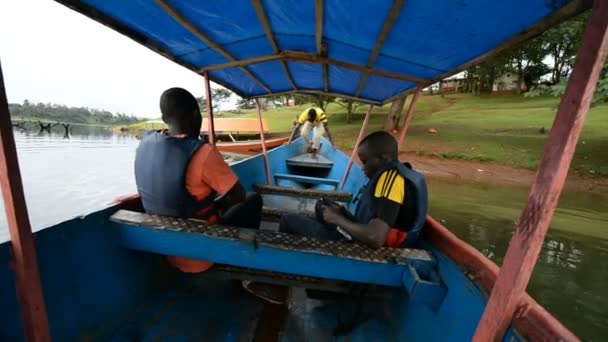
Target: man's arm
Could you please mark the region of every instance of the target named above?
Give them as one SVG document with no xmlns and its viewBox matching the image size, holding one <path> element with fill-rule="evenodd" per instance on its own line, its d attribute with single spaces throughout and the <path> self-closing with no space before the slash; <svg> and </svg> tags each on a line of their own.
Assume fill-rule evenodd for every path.
<svg viewBox="0 0 608 342">
<path fill-rule="evenodd" d="M 370 220 L 368 224 L 360 224 L 349 219 L 341 212 L 340 208 L 328 206 L 322 206 L 323 215 L 323 219 L 328 223 L 334 224 L 340 227 L 350 234 L 355 239 L 373 248 L 378 248 L 383 246 L 387 238 L 390 228 L 388 224 L 382 220 L 377 218 Z"/>
<path fill-rule="evenodd" d="M 217 205 L 226 209 L 236 204 L 245 200 L 246 196 L 244 188 L 239 181 L 237 176 L 230 167 L 224 160 L 218 149 L 214 146 L 207 144 L 202 147 L 197 151 L 190 164 L 188 174 L 195 170 L 192 181 L 195 184 L 203 183 L 217 194 L 214 200 Z"/>
<path fill-rule="evenodd" d="M 351 217 L 345 215 L 344 210 L 336 206 L 323 208 L 323 216 L 325 221 L 339 226 L 345 230 L 356 239 L 372 247 L 378 248 L 384 245 L 387 239 L 390 230 L 397 220 L 401 206 L 405 200 L 405 179 L 399 174 L 397 170 L 388 170 L 383 173 L 376 185 L 374 193 L 376 204 L 376 217 L 371 220 L 366 224 L 359 224 Z"/>
<path fill-rule="evenodd" d="M 301 124 L 298 122 L 297 122 L 292 126 L 292 130 L 289 138 L 288 143 L 291 143 L 295 134 L 299 129 L 302 124 Z"/>
<path fill-rule="evenodd" d="M 328 123 L 324 123 L 324 128 L 327 134 L 329 140 L 333 147 L 334 145 L 335 147 L 334 142 L 331 133 L 329 129 Z"/>
<path fill-rule="evenodd" d="M 229 191 L 222 195 L 218 197 L 216 197 L 215 201 L 220 207 L 228 209 L 234 205 L 245 201 L 246 197 L 246 193 L 241 183 L 237 181 L 234 185 Z"/>
</svg>

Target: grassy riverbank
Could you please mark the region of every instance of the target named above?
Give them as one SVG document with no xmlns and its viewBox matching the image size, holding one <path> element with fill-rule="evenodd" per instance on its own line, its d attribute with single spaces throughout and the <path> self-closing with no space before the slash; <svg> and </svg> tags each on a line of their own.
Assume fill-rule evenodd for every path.
<svg viewBox="0 0 608 342">
<path fill-rule="evenodd" d="M 497 163 L 529 169 L 536 168 L 545 140 L 551 127 L 558 103 L 557 98 L 526 98 L 522 96 L 474 96 L 463 94 L 444 96 L 423 96 L 417 106 L 417 110 L 403 147 L 406 152 L 443 158 Z M 608 105 L 593 107 L 588 115 L 573 163 L 573 168 L 577 173 L 593 176 L 608 176 Z M 351 123 L 346 123 L 346 113 L 344 108 L 336 104 L 330 104 L 327 110 L 330 120 L 330 124 L 337 146 L 345 150 L 352 149 L 367 107 L 363 105 L 356 110 Z M 306 106 L 280 108 L 266 111 L 263 115 L 268 120 L 271 131 L 288 131 L 295 116 L 301 112 Z M 380 108 L 375 108 L 370 123 L 369 131 L 380 130 L 390 105 Z M 225 112 L 221 117 L 255 117 L 255 112 L 241 114 Z M 130 126 L 130 130 L 146 128 L 144 123 Z M 438 134 L 427 134 L 429 127 L 437 130 Z"/>
</svg>

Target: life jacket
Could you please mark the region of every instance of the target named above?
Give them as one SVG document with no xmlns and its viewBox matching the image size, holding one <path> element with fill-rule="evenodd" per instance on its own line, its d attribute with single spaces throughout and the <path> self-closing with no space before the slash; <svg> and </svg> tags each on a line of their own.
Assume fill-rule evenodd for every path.
<svg viewBox="0 0 608 342">
<path fill-rule="evenodd" d="M 177 138 L 162 134 L 156 131 L 150 131 L 143 136 L 136 151 L 135 164 L 135 175 L 137 188 L 145 211 L 150 214 L 178 217 L 210 219 L 217 214 L 213 202 L 215 194 L 211 194 L 206 199 L 199 201 L 189 194 L 186 188 L 186 174 L 188 165 L 194 153 L 206 143 L 196 138 Z"/>
<path fill-rule="evenodd" d="M 386 171 L 392 169 L 396 169 L 405 181 L 405 201 L 393 228 L 407 233 L 407 236 L 401 247 L 409 246 L 416 242 L 425 223 L 427 214 L 428 198 L 426 183 L 424 177 L 419 172 L 415 171 L 398 161 L 392 161 L 378 170 L 370 180 L 359 192 L 356 199 L 358 202 L 355 213 L 355 217 L 359 223 L 366 224 L 372 219 L 376 217 L 376 205 L 377 201 L 374 195 L 375 189 L 381 175 Z"/>
</svg>

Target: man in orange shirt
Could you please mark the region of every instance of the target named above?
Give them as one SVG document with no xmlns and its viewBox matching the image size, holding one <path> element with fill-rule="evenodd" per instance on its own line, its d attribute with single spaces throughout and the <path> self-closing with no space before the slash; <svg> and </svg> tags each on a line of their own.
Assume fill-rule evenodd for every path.
<svg viewBox="0 0 608 342">
<path fill-rule="evenodd" d="M 237 177 L 215 147 L 199 139 L 202 118 L 197 102 L 193 95 L 181 88 L 172 88 L 165 91 L 160 97 L 160 107 L 163 121 L 167 124 L 168 130 L 147 132 L 142 138 L 136 152 L 135 169 L 136 183 L 145 211 L 152 214 L 168 216 L 205 219 L 211 222 L 245 228 L 258 229 L 261 221 L 262 198 L 257 194 L 247 197 L 244 189 Z M 211 267 L 212 263 L 176 257 L 168 257 L 170 262 L 183 271 L 192 273 L 201 272 Z"/>
</svg>

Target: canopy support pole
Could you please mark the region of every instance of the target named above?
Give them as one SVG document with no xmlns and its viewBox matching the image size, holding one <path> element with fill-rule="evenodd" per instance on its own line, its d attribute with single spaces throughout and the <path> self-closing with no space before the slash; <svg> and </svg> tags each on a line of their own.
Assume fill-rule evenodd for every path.
<svg viewBox="0 0 608 342">
<path fill-rule="evenodd" d="M 50 333 L 38 267 L 35 247 L 24 194 L 8 105 L 2 72 L 0 65 L 0 183 L 2 190 L 11 241 L 13 266 L 14 268 L 17 294 L 20 305 L 25 336 L 28 341 L 50 341 Z"/>
<path fill-rule="evenodd" d="M 350 159 L 345 171 L 341 184 L 341 189 L 344 189 L 347 180 L 356 154 L 360 143 L 364 135 L 367 130 L 368 123 L 374 106 L 370 104 L 361 128 L 355 145 L 353 148 Z"/>
<path fill-rule="evenodd" d="M 594 92 L 605 59 L 608 53 L 608 0 L 595 0 L 593 7 L 592 14 L 586 28 L 573 71 L 562 99 L 550 134 L 546 142 L 541 160 L 524 209 L 510 243 L 503 263 L 482 317 L 475 333 L 474 341 L 490 341 L 501 340 L 516 311 L 525 309 L 520 304 L 526 289 L 567 176 L 568 171 Z"/>
<path fill-rule="evenodd" d="M 375 45 L 372 51 L 366 66 L 368 68 L 372 68 L 375 63 L 377 58 L 386 39 L 389 35 L 391 31 L 393 26 L 397 20 L 400 14 L 404 4 L 406 0 L 393 0 L 393 4 L 390 9 L 385 20 L 384 21 L 383 26 L 376 40 Z M 368 78 L 370 74 L 368 73 L 364 73 L 361 78 L 355 94 L 356 97 L 361 96 L 360 95 L 363 90 Z"/>
<path fill-rule="evenodd" d="M 403 141 L 412 119 L 417 103 L 417 102 L 422 91 L 422 87 L 418 87 L 414 93 L 407 112 L 406 116 L 404 120 L 403 126 L 400 133 L 398 144 L 399 149 L 401 148 Z"/>
<path fill-rule="evenodd" d="M 261 105 L 259 99 L 255 99 L 256 103 L 258 118 L 259 122 L 260 140 L 261 140 L 265 171 L 266 181 L 267 185 L 271 185 L 270 168 L 269 164 L 269 160 L 267 151 L 266 146 L 265 136 L 263 124 L 261 112 Z"/>
<path fill-rule="evenodd" d="M 204 74 L 205 83 L 206 109 L 208 125 L 208 140 L 210 144 L 215 145 L 215 134 L 214 123 L 211 91 L 209 75 L 207 71 L 205 71 Z"/>
</svg>

